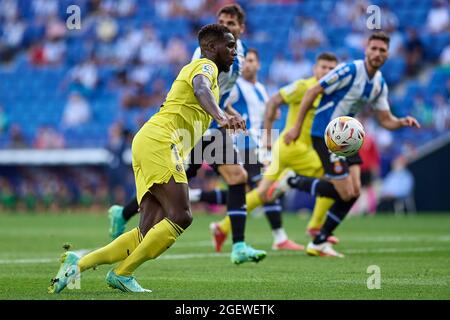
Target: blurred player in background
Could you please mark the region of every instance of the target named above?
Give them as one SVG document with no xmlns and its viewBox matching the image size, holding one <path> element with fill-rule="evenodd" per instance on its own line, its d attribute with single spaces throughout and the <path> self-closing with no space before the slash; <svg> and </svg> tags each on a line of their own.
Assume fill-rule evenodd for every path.
<svg viewBox="0 0 450 320">
<path fill-rule="evenodd" d="M 287 169 L 291 169 L 301 174 L 319 177 L 323 175 L 323 169 L 320 161 L 313 149 L 311 139 L 309 132 L 314 116 L 314 109 L 310 110 L 307 115 L 305 121 L 302 138 L 291 144 L 286 144 L 283 139 L 286 134 L 295 124 L 299 111 L 300 104 L 306 91 L 311 87 L 315 85 L 320 78 L 337 66 L 337 59 L 335 55 L 330 53 L 321 53 L 317 58 L 313 70 L 313 76 L 307 79 L 300 79 L 280 89 L 280 91 L 270 98 L 267 104 L 264 127 L 267 136 L 263 139 L 272 150 L 272 161 L 265 173 L 261 182 L 258 187 L 247 194 L 247 204 L 248 210 L 252 210 L 266 203 L 280 204 L 278 198 L 281 193 L 276 192 L 272 187 L 276 181 L 283 179 L 284 175 L 288 173 Z M 275 120 L 277 109 L 284 103 L 290 105 L 285 128 L 276 142 L 271 146 L 272 139 L 271 134 L 272 125 Z M 318 205 L 313 216 L 317 218 L 319 227 L 322 222 L 317 216 L 319 210 L 325 213 L 331 205 L 333 200 L 325 198 L 318 198 L 317 203 Z M 320 100 L 320 95 L 315 101 L 313 106 L 317 106 Z"/>
<path fill-rule="evenodd" d="M 268 96 L 264 85 L 257 80 L 257 74 L 260 69 L 260 61 L 258 53 L 255 49 L 249 49 L 245 59 L 242 75 L 233 88 L 226 103 L 238 112 L 246 122 L 246 126 L 250 134 L 249 136 L 243 135 L 236 136 L 236 145 L 239 151 L 241 161 L 248 174 L 247 186 L 251 189 L 255 188 L 261 179 L 264 166 L 259 160 L 260 144 L 260 130 L 264 121 L 265 106 Z M 264 211 L 271 226 L 274 240 L 273 247 L 274 250 L 303 250 L 303 247 L 288 239 L 287 235 L 282 225 L 281 214 L 282 208 L 279 199 L 273 203 L 264 206 Z M 212 223 L 210 226 L 213 236 L 216 251 L 220 252 L 223 244 L 231 230 L 231 222 L 228 216 L 218 223 Z M 202 201 L 213 204 L 225 204 L 228 192 L 224 190 L 216 190 L 211 191 L 191 190 L 191 195 L 195 194 L 196 198 L 191 197 L 191 201 Z"/>
<path fill-rule="evenodd" d="M 380 125 L 389 130 L 395 130 L 406 126 L 420 127 L 416 119 L 412 117 L 397 118 L 391 113 L 388 101 L 388 89 L 380 70 L 387 59 L 390 39 L 388 35 L 383 32 L 376 32 L 369 37 L 366 47 L 365 60 L 356 60 L 350 63 L 341 65 L 329 73 L 315 85 L 308 89 L 301 103 L 299 115 L 296 124 L 284 137 L 286 144 L 295 143 L 304 132 L 303 128 L 308 111 L 313 107 L 318 97 L 322 95 L 319 105 L 316 110 L 311 132 L 313 145 L 322 162 L 325 171 L 325 175 L 331 182 L 302 176 L 290 177 L 286 174 L 286 180 L 290 186 L 310 193 L 314 196 L 318 195 L 331 197 L 336 200 L 329 210 L 325 222 L 319 234 L 308 244 L 307 253 L 311 255 L 322 256 L 342 256 L 333 249 L 328 239 L 333 232 L 345 217 L 359 196 L 360 192 L 360 169 L 361 159 L 358 154 L 347 158 L 338 156 L 328 151 L 323 138 L 326 126 L 333 119 L 340 116 L 353 116 L 359 112 L 364 105 L 368 104 L 372 106 L 378 118 Z M 285 185 L 280 183 L 281 189 Z"/>
<path fill-rule="evenodd" d="M 360 167 L 361 173 L 361 193 L 359 198 L 351 210 L 349 214 L 361 214 L 366 213 L 372 215 L 376 214 L 377 202 L 377 198 L 374 183 L 379 176 L 380 170 L 380 156 L 374 137 L 366 131 L 363 144 L 359 152 L 362 162 Z"/>
<path fill-rule="evenodd" d="M 228 186 L 227 211 L 231 222 L 233 238 L 233 246 L 231 256 L 232 262 L 237 264 L 249 261 L 258 261 L 264 258 L 266 254 L 263 250 L 256 250 L 245 243 L 245 228 L 247 211 L 245 201 L 247 174 L 243 166 L 239 164 L 239 156 L 233 145 L 232 139 L 224 128 L 218 127 L 217 123 L 213 122 L 211 131 L 207 132 L 200 142 L 195 146 L 191 154 L 189 165 L 186 171 L 188 179 L 194 177 L 204 161 L 223 177 Z M 228 72 L 222 72 L 219 76 L 220 100 L 219 106 L 232 116 L 241 117 L 233 108 L 226 108 L 225 102 L 242 71 L 242 66 L 246 53 L 246 48 L 239 38 L 245 30 L 245 11 L 237 4 L 231 4 L 220 9 L 217 14 L 218 23 L 227 27 L 237 40 L 236 45 L 237 56 Z M 123 208 L 119 206 L 110 207 L 110 234 L 114 238 L 124 232 L 126 222 L 138 211 L 137 200 L 133 200 Z M 212 143 L 221 143 L 223 147 L 212 157 L 204 158 L 204 151 Z M 201 51 L 198 47 L 193 56 L 193 60 L 201 58 Z"/>
<path fill-rule="evenodd" d="M 80 259 L 76 253 L 70 251 L 63 254 L 61 267 L 48 290 L 52 293 L 60 293 L 78 273 L 102 264 L 111 264 L 121 261 L 117 267 L 108 272 L 106 281 L 110 287 L 126 292 L 146 292 L 151 291 L 141 287 L 132 274 L 145 261 L 155 259 L 168 249 L 192 222 L 188 191 L 188 180 L 183 165 L 184 160 L 209 126 L 213 118 L 222 126 L 234 130 L 246 129 L 242 118 L 228 115 L 218 107 L 219 95 L 218 76 L 221 71 L 228 72 L 236 54 L 236 43 L 234 37 L 226 27 L 216 24 L 204 26 L 199 32 L 198 38 L 203 58 L 194 60 L 182 69 L 173 84 L 162 107 L 140 130 L 133 139 L 132 150 L 133 163 L 137 192 L 137 200 L 140 206 L 140 221 L 138 227 L 122 235 L 106 246 L 88 254 Z M 187 131 L 191 139 L 185 139 Z"/>
</svg>

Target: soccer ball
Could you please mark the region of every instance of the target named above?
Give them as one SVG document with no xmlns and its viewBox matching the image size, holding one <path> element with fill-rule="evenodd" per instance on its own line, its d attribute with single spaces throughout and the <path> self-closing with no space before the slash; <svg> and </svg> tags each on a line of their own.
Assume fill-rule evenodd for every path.
<svg viewBox="0 0 450 320">
<path fill-rule="evenodd" d="M 362 124 L 354 118 L 347 116 L 342 116 L 334 119 L 327 125 L 324 137 L 326 145 L 331 152 L 337 155 L 346 157 L 351 156 L 357 153 L 363 144 L 365 133 Z"/>
</svg>

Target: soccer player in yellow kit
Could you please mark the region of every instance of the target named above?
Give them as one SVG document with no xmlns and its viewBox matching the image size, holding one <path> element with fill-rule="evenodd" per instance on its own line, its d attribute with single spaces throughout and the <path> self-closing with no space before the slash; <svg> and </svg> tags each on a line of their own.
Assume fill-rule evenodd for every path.
<svg viewBox="0 0 450 320">
<path fill-rule="evenodd" d="M 192 222 L 186 174 L 183 165 L 184 160 L 208 128 L 213 118 L 220 126 L 234 130 L 245 130 L 245 123 L 241 118 L 225 114 L 218 106 L 219 97 L 218 76 L 219 72 L 227 72 L 232 64 L 236 55 L 236 41 L 228 28 L 217 24 L 203 26 L 198 35 L 203 58 L 195 60 L 183 68 L 174 82 L 161 109 L 137 132 L 132 145 L 132 159 L 137 191 L 137 199 L 140 206 L 141 217 L 138 227 L 120 236 L 106 246 L 79 258 L 77 254 L 69 251 L 63 254 L 61 266 L 48 291 L 52 293 L 59 293 L 81 272 L 99 265 L 120 262 L 118 266 L 108 272 L 106 281 L 110 287 L 126 292 L 149 292 L 150 290 L 142 288 L 132 274 L 145 261 L 156 258 L 169 248 Z"/>
<path fill-rule="evenodd" d="M 267 104 L 264 127 L 268 136 L 264 139 L 267 143 L 267 147 L 272 149 L 272 162 L 265 172 L 262 180 L 257 188 L 246 194 L 247 210 L 250 211 L 263 204 L 273 202 L 281 194 L 275 194 L 272 187 L 274 182 L 285 183 L 288 177 L 286 175 L 293 171 L 303 175 L 319 177 L 323 175 L 322 163 L 312 146 L 312 141 L 310 133 L 315 111 L 311 109 L 306 116 L 301 137 L 293 144 L 287 145 L 284 141 L 283 137 L 296 123 L 301 102 L 306 91 L 317 83 L 319 79 L 337 66 L 337 58 L 332 53 L 322 53 L 317 58 L 313 70 L 314 76 L 307 79 L 300 79 L 280 89 L 278 93 L 271 97 Z M 334 200 L 330 198 L 317 197 L 316 203 L 312 217 L 307 227 L 309 233 L 319 230 L 325 219 L 327 210 L 332 206 Z M 289 109 L 285 127 L 279 138 L 272 147 L 270 134 L 275 117 L 277 108 L 284 103 L 289 104 Z M 227 216 L 218 225 L 224 234 L 228 233 L 231 227 Z M 314 102 L 313 106 L 318 106 L 321 97 L 319 95 Z"/>
</svg>

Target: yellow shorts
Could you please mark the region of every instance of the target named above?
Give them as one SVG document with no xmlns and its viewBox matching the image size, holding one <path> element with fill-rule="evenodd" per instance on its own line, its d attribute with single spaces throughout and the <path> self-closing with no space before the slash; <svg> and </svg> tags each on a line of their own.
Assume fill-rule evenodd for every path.
<svg viewBox="0 0 450 320">
<path fill-rule="evenodd" d="M 291 169 L 300 175 L 315 177 L 321 177 L 324 173 L 321 160 L 313 147 L 298 140 L 294 143 L 287 145 L 284 141 L 284 134 L 281 134 L 279 138 L 272 147 L 272 162 L 264 173 L 264 177 L 271 181 L 276 181 L 286 169 Z"/>
<path fill-rule="evenodd" d="M 151 126 L 153 124 L 146 123 L 142 129 L 135 135 L 132 145 L 132 162 L 136 185 L 137 199 L 139 204 L 143 197 L 154 184 L 166 184 L 173 177 L 177 183 L 188 183 L 187 178 L 183 164 L 183 158 L 180 153 L 181 147 L 175 144 L 169 133 L 164 132 L 160 128 Z"/>
</svg>

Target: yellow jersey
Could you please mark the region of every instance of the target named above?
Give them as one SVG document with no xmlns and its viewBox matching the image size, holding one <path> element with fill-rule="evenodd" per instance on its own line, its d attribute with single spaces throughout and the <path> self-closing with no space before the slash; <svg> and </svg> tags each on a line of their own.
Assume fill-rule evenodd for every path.
<svg viewBox="0 0 450 320">
<path fill-rule="evenodd" d="M 187 183 L 187 177 L 183 166 L 183 162 L 208 128 L 211 122 L 212 118 L 200 105 L 194 94 L 192 80 L 197 75 L 205 75 L 210 81 L 213 94 L 216 102 L 219 103 L 218 68 L 210 59 L 202 58 L 191 62 L 182 69 L 173 84 L 159 112 L 149 119 L 134 137 L 132 145 L 133 168 L 135 176 L 138 204 L 154 184 L 165 184 L 173 177 L 177 183 Z"/>
<path fill-rule="evenodd" d="M 300 79 L 280 89 L 279 92 L 282 97 L 284 102 L 288 104 L 289 108 L 285 127 L 282 134 L 293 128 L 297 121 L 301 102 L 307 90 L 317 84 L 318 82 L 315 77 L 312 77 L 307 79 Z M 312 140 L 310 135 L 315 113 L 315 109 L 320 104 L 321 95 L 318 95 L 313 104 L 313 108 L 310 109 L 305 116 L 299 140 L 305 144 L 312 145 Z"/>
<path fill-rule="evenodd" d="M 205 76 L 211 81 L 211 89 L 218 104 L 219 98 L 218 75 L 218 69 L 214 62 L 205 58 L 201 58 L 193 61 L 184 67 L 182 69 L 173 83 L 164 103 L 161 108 L 147 123 L 154 127 L 160 128 L 162 130 L 152 130 L 147 133 L 151 137 L 161 140 L 161 132 L 171 133 L 170 142 L 177 144 L 179 143 L 178 139 L 181 133 L 185 138 L 187 132 L 191 137 L 190 141 L 183 141 L 183 156 L 187 156 L 190 151 L 209 127 L 213 118 L 200 106 L 198 101 L 194 94 L 193 85 L 192 81 L 195 76 L 200 74 Z"/>
</svg>

